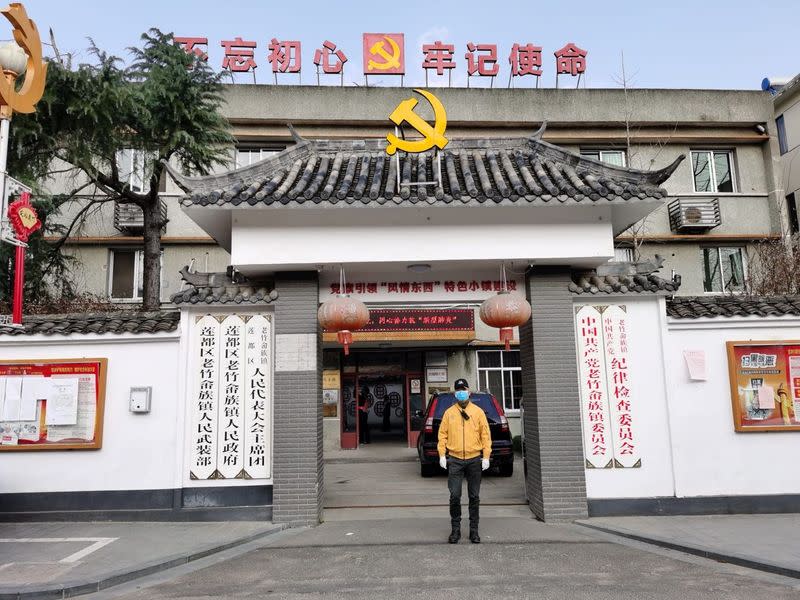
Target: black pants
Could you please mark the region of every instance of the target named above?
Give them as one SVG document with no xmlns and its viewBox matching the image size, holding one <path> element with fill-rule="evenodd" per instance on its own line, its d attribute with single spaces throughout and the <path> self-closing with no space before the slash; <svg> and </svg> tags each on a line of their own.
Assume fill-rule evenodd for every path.
<svg viewBox="0 0 800 600">
<path fill-rule="evenodd" d="M 368 421 L 369 413 L 359 410 L 359 439 L 359 443 L 370 443 L 370 435 Z"/>
<path fill-rule="evenodd" d="M 470 530 L 477 530 L 479 522 L 479 496 L 482 472 L 481 465 L 481 456 L 473 458 L 466 460 L 450 457 L 448 459 L 448 487 L 450 494 L 450 514 L 453 527 L 460 527 L 461 517 L 461 509 L 462 483 L 466 477 L 469 502 L 469 512 Z"/>
</svg>

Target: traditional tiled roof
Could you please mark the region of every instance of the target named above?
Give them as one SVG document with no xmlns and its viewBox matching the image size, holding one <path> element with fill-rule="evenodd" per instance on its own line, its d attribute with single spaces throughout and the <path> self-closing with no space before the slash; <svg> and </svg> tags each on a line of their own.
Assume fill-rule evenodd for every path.
<svg viewBox="0 0 800 600">
<path fill-rule="evenodd" d="M 657 172 L 610 166 L 540 140 L 543 128 L 531 138 L 492 138 L 476 140 L 452 140 L 438 158 L 433 152 L 410 155 L 399 152 L 393 157 L 385 155 L 386 140 L 306 140 L 294 134 L 297 144 L 258 163 L 220 175 L 187 178 L 166 165 L 172 176 L 187 195 L 181 201 L 184 206 L 238 207 L 259 206 L 341 205 L 406 206 L 423 204 L 464 205 L 499 204 L 616 203 L 663 198 L 668 194 L 660 185 L 674 172 L 684 156 Z M 398 167 L 402 183 L 441 181 L 441 186 L 397 185 Z"/>
<path fill-rule="evenodd" d="M 120 312 L 23 316 L 23 327 L 0 326 L 0 335 L 29 335 L 40 334 L 47 335 L 102 334 L 111 333 L 116 334 L 133 333 L 137 334 L 175 331 L 180 321 L 180 313 L 176 311 L 143 312 L 126 311 Z"/>
<path fill-rule="evenodd" d="M 213 273 L 191 272 L 185 266 L 180 272 L 187 288 L 172 295 L 171 301 L 176 304 L 260 304 L 269 303 L 278 298 L 278 294 L 271 281 L 260 282 L 247 280 L 235 281 L 225 273 Z"/>
<path fill-rule="evenodd" d="M 689 319 L 719 317 L 737 317 L 756 316 L 760 317 L 777 316 L 800 316 L 800 296 L 788 296 L 753 298 L 737 296 L 705 296 L 701 297 L 676 297 L 667 301 L 667 315 L 677 319 Z"/>
<path fill-rule="evenodd" d="M 653 273 L 647 274 L 621 275 L 598 275 L 594 273 L 574 273 L 568 289 L 575 294 L 615 294 L 638 293 L 653 293 L 672 294 L 680 288 L 680 277 L 673 280 L 664 279 Z"/>
</svg>

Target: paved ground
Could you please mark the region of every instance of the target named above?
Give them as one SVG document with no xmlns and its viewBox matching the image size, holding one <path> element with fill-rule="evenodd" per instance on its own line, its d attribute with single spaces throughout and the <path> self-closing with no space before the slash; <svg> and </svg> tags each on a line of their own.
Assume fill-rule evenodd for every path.
<svg viewBox="0 0 800 600">
<path fill-rule="evenodd" d="M 699 555 L 720 558 L 746 566 L 754 566 L 773 572 L 800 578 L 800 514 L 780 514 L 776 515 L 739 515 L 595 518 L 584 521 L 586 525 L 640 539 L 648 539 L 668 547 L 686 549 Z"/>
<path fill-rule="evenodd" d="M 86 600 L 177 600 L 274 598 L 284 600 L 305 598 L 326 599 L 449 599 L 466 600 L 491 598 L 684 600 L 696 598 L 734 600 L 799 598 L 800 581 L 693 557 L 597 532 L 577 525 L 544 525 L 521 512 L 497 517 L 492 512 L 513 510 L 503 507 L 488 510 L 481 525 L 484 543 L 475 546 L 464 540 L 458 545 L 446 545 L 447 521 L 440 516 L 408 516 L 418 509 L 396 509 L 394 518 L 384 520 L 327 522 L 315 529 L 281 532 L 262 542 L 255 542 L 174 570 L 89 596 Z"/>
<path fill-rule="evenodd" d="M 17 592 L 31 593 L 35 591 L 68 589 L 78 586 L 97 589 L 101 581 L 106 585 L 114 581 L 127 580 L 133 572 L 145 573 L 164 566 L 182 564 L 211 552 L 248 541 L 279 529 L 274 525 L 262 523 L 235 522 L 225 523 L 0 523 L 0 599 Z"/>
<path fill-rule="evenodd" d="M 447 506 L 449 501 L 445 474 L 429 478 L 421 478 L 419 471 L 419 462 L 371 462 L 325 463 L 325 496 L 326 518 L 332 508 L 374 506 L 394 506 L 401 507 L 434 505 Z M 515 463 L 515 474 L 509 478 L 499 476 L 490 471 L 482 478 L 481 500 L 484 505 L 499 504 L 525 505 L 525 496 L 521 460 Z M 464 490 L 464 502 L 467 497 Z"/>
<path fill-rule="evenodd" d="M 797 534 L 800 515 L 778 515 L 751 517 L 666 517 L 587 520 L 587 524 L 545 524 L 534 520 L 524 500 L 521 468 L 510 478 L 488 475 L 482 484 L 481 545 L 445 543 L 449 528 L 445 477 L 420 478 L 417 465 L 400 452 L 398 461 L 373 450 L 356 461 L 326 463 L 326 506 L 320 527 L 278 531 L 268 524 L 250 523 L 77 523 L 0 525 L 0 540 L 0 552 L 0 600 L 10 599 L 10 587 L 25 592 L 82 580 L 96 583 L 79 591 L 103 590 L 82 597 L 88 600 L 124 600 L 296 598 L 469 599 L 501 597 L 605 600 L 610 598 L 665 599 L 718 598 L 728 600 L 759 598 L 800 598 L 800 578 L 790 578 L 698 557 L 597 530 L 617 530 L 624 535 L 694 546 L 730 553 L 741 553 L 780 565 L 797 566 L 800 555 Z M 138 571 L 139 577 L 130 581 L 129 571 Z"/>
</svg>

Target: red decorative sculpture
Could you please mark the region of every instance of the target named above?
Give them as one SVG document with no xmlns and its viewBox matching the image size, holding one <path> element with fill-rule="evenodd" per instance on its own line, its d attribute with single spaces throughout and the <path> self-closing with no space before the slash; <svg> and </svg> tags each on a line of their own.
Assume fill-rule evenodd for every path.
<svg viewBox="0 0 800 600">
<path fill-rule="evenodd" d="M 505 349 L 509 350 L 510 342 L 513 338 L 513 327 L 521 325 L 531 317 L 531 306 L 522 296 L 506 291 L 502 291 L 483 302 L 480 309 L 480 317 L 483 322 L 492 327 L 500 328 L 500 341 L 505 343 Z"/>
<path fill-rule="evenodd" d="M 336 331 L 338 341 L 343 345 L 345 355 L 349 355 L 349 346 L 352 342 L 352 331 L 364 327 L 369 321 L 369 311 L 364 303 L 346 294 L 338 294 L 336 297 L 323 303 L 318 310 L 318 321 L 325 331 Z"/>
</svg>

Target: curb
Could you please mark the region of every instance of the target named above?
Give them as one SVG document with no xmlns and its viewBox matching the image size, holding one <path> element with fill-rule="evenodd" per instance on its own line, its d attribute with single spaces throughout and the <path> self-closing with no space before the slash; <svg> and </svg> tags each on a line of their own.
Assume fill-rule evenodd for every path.
<svg viewBox="0 0 800 600">
<path fill-rule="evenodd" d="M 759 561 L 745 556 L 733 554 L 727 554 L 700 546 L 692 546 L 656 537 L 648 537 L 637 534 L 575 520 L 575 524 L 591 529 L 637 541 L 710 559 L 717 561 L 788 577 L 800 579 L 800 569 L 796 569 Z"/>
<path fill-rule="evenodd" d="M 284 525 L 274 525 L 272 528 L 218 545 L 213 544 L 187 553 L 169 556 L 153 562 L 132 566 L 131 570 L 121 570 L 108 573 L 93 581 L 74 581 L 50 585 L 31 586 L 27 589 L 13 588 L 4 586 L 0 587 L 0 600 L 33 600 L 72 597 L 92 593 L 119 585 L 139 578 L 189 563 L 206 557 L 277 533 L 285 529 Z"/>
</svg>

